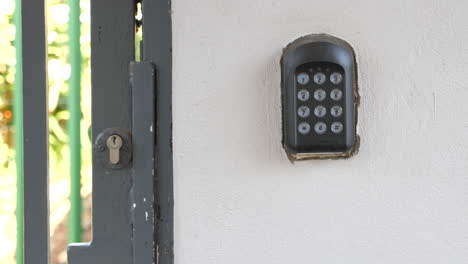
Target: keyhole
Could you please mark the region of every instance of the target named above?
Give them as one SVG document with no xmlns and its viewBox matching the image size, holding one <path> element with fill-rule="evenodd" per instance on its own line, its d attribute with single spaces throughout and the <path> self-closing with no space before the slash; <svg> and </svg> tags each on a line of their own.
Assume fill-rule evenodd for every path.
<svg viewBox="0 0 468 264">
<path fill-rule="evenodd" d="M 119 158 L 120 153 L 119 153 L 123 143 L 122 140 L 122 138 L 116 135 L 111 135 L 107 140 L 107 145 L 109 149 L 109 159 L 112 164 L 116 164 L 119 162 L 120 156 Z"/>
</svg>

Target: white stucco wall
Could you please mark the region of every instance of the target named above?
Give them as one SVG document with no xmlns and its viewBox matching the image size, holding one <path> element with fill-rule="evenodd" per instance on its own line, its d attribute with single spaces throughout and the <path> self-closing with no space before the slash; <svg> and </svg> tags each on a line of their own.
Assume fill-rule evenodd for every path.
<svg viewBox="0 0 468 264">
<path fill-rule="evenodd" d="M 174 100 L 175 249 L 177 264 L 302 263 L 341 264 L 346 263 L 367 264 L 384 263 L 393 264 L 468 263 L 468 1 L 456 0 L 379 0 L 343 0 L 329 1 L 307 0 L 173 0 Z M 311 33 L 328 33 L 344 39 L 353 45 L 357 53 L 361 102 L 359 113 L 360 152 L 350 160 L 330 161 L 309 161 L 290 164 L 281 146 L 280 115 L 280 73 L 279 63 L 282 47 L 299 36 Z"/>
</svg>

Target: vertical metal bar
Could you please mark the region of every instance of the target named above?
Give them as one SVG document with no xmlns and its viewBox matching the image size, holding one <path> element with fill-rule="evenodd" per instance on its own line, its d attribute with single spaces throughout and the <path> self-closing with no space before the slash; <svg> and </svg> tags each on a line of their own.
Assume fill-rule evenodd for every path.
<svg viewBox="0 0 468 264">
<path fill-rule="evenodd" d="M 116 127 L 122 130 L 131 131 L 131 91 L 129 83 L 129 63 L 134 60 L 134 22 L 135 0 L 100 0 L 91 2 L 91 45 L 92 89 L 92 136 L 94 140 L 104 129 Z M 117 170 L 105 168 L 99 160 L 94 149 L 93 156 L 93 187 L 93 240 L 91 244 L 73 244 L 68 247 L 68 264 L 99 264 L 103 263 L 126 264 L 133 262 L 132 249 L 132 231 L 130 195 L 131 185 L 131 168 L 125 168 Z"/>
<path fill-rule="evenodd" d="M 45 5 L 44 0 L 22 0 L 22 6 L 28 8 L 22 8 L 22 36 L 23 58 L 23 100 L 24 122 L 24 246 L 24 260 L 26 264 L 47 264 L 49 260 L 49 228 L 48 179 L 48 121 L 46 64 L 47 60 L 45 14 Z"/>
<path fill-rule="evenodd" d="M 157 129 L 156 133 L 155 172 L 155 205 L 158 210 L 155 231 L 155 253 L 156 263 L 161 264 L 166 264 L 173 263 L 173 208 L 174 204 L 173 197 L 173 167 L 172 144 L 172 43 L 171 0 L 145 0 L 142 2 L 143 18 L 143 61 L 147 61 L 153 63 L 157 71 L 157 79 L 156 86 L 157 90 L 156 105 L 156 117 Z"/>
<path fill-rule="evenodd" d="M 16 58 L 14 96 L 14 112 L 15 144 L 16 182 L 17 187 L 16 204 L 16 232 L 17 230 L 16 239 L 16 264 L 24 264 L 23 240 L 24 232 L 23 234 L 24 214 L 24 202 L 23 197 L 24 193 L 23 160 L 23 96 L 22 92 L 23 87 L 22 56 L 22 38 L 21 15 L 21 0 L 15 0 L 15 6 L 14 21 L 16 29 L 15 40 Z"/>
<path fill-rule="evenodd" d="M 130 80 L 132 87 L 133 109 L 132 127 L 133 143 L 133 185 L 132 190 L 133 204 L 132 208 L 133 212 L 133 256 L 134 264 L 141 264 L 154 263 L 153 234 L 154 236 L 154 195 L 153 191 L 154 169 L 154 133 L 155 129 L 154 122 L 154 84 L 155 76 L 154 69 L 151 63 L 145 62 L 135 62 L 130 64 Z"/>
<path fill-rule="evenodd" d="M 71 74 L 69 83 L 68 107 L 70 114 L 70 118 L 68 122 L 69 139 L 70 147 L 70 208 L 68 234 L 68 242 L 81 242 L 81 221 L 82 203 L 80 191 L 81 187 L 81 145 L 80 134 L 81 110 L 80 103 L 81 99 L 80 95 L 81 89 L 81 62 L 80 39 L 80 0 L 69 0 L 69 5 L 70 9 L 69 16 L 69 60 L 71 68 Z"/>
</svg>

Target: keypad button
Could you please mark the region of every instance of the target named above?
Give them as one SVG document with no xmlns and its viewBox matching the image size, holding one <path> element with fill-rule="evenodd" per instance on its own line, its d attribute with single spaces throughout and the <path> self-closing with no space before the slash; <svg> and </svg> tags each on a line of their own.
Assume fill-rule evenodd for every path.
<svg viewBox="0 0 468 264">
<path fill-rule="evenodd" d="M 302 85 L 307 85 L 305 84 L 309 83 L 310 78 L 308 74 L 306 73 L 301 73 L 297 75 L 297 82 Z"/>
<path fill-rule="evenodd" d="M 343 78 L 341 73 L 337 72 L 333 72 L 330 76 L 330 81 L 334 84 L 340 84 L 342 82 L 342 78 Z"/>
<path fill-rule="evenodd" d="M 300 106 L 302 107 L 299 107 L 297 112 L 298 116 L 300 116 L 302 118 L 306 118 L 310 115 L 310 111 L 309 107 L 305 106 Z"/>
<path fill-rule="evenodd" d="M 325 83 L 326 79 L 326 75 L 323 73 L 319 72 L 315 74 L 314 74 L 313 78 L 315 83 L 320 85 L 324 83 Z"/>
<path fill-rule="evenodd" d="M 304 102 L 308 100 L 310 98 L 310 94 L 307 90 L 303 89 L 302 89 L 298 92 L 297 97 L 298 99 Z"/>
<path fill-rule="evenodd" d="M 317 122 L 314 127 L 314 131 L 318 134 L 324 134 L 327 130 L 327 125 L 325 123 L 321 122 Z"/>
<path fill-rule="evenodd" d="M 307 122 L 303 122 L 298 125 L 298 132 L 304 135 L 309 133 L 311 128 L 309 124 Z"/>
<path fill-rule="evenodd" d="M 330 110 L 331 115 L 334 117 L 340 117 L 342 115 L 343 111 L 342 107 L 337 105 L 333 106 Z"/>
<path fill-rule="evenodd" d="M 325 116 L 327 111 L 325 107 L 320 105 L 316 107 L 315 107 L 314 111 L 314 115 L 320 118 Z"/>
<path fill-rule="evenodd" d="M 343 130 L 343 124 L 339 122 L 335 122 L 331 124 L 331 130 L 333 133 L 338 134 L 342 132 Z"/>
<path fill-rule="evenodd" d="M 317 89 L 314 93 L 314 97 L 317 101 L 321 102 L 321 101 L 325 100 L 326 96 L 326 92 L 322 89 Z"/>
<path fill-rule="evenodd" d="M 342 98 L 342 94 L 343 95 L 341 90 L 337 89 L 333 89 L 330 93 L 330 98 L 336 101 L 340 100 Z"/>
</svg>

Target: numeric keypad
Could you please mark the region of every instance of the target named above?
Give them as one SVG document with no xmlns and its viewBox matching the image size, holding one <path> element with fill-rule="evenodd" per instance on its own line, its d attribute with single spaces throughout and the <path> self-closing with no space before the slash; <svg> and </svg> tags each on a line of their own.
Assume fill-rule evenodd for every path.
<svg viewBox="0 0 468 264">
<path fill-rule="evenodd" d="M 301 120 L 297 124 L 297 129 L 300 134 L 305 137 L 314 135 L 321 137 L 326 135 L 333 136 L 339 136 L 344 129 L 344 107 L 343 103 L 344 91 L 343 86 L 344 74 L 339 66 L 335 65 L 317 65 L 308 68 L 302 67 L 296 76 L 297 96 L 297 117 Z"/>
<path fill-rule="evenodd" d="M 280 61 L 281 69 L 281 96 L 282 144 L 290 160 L 341 158 L 349 157 L 357 149 L 359 140 L 356 129 L 357 121 L 357 111 L 359 103 L 357 80 L 358 75 L 354 50 L 346 41 L 326 34 L 314 34 L 301 37 L 285 47 Z"/>
</svg>

